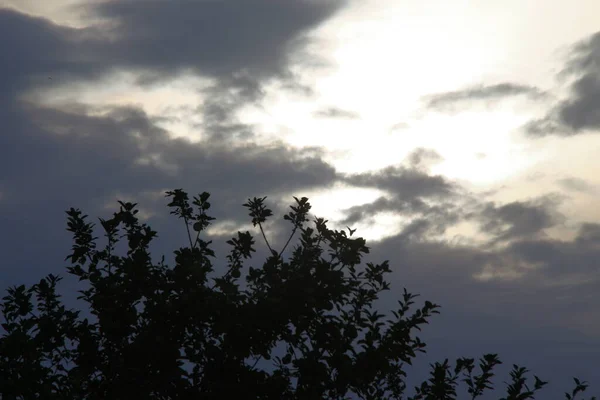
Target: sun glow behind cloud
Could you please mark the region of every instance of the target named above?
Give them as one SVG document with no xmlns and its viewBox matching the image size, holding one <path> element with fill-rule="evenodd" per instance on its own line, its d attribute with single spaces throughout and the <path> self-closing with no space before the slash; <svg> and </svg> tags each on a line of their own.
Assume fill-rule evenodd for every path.
<svg viewBox="0 0 600 400">
<path fill-rule="evenodd" d="M 329 47 L 321 49 L 335 62 L 335 68 L 321 70 L 307 69 L 303 81 L 313 81 L 317 96 L 311 100 L 283 91 L 268 91 L 263 103 L 264 111 L 247 109 L 246 113 L 257 125 L 274 134 L 281 133 L 286 142 L 296 147 L 322 146 L 328 149 L 325 159 L 343 173 L 357 173 L 375 170 L 402 163 L 407 155 L 417 147 L 430 148 L 444 158 L 429 171 L 459 182 L 471 191 L 480 192 L 518 186 L 522 192 L 515 197 L 534 197 L 548 190 L 547 184 L 539 187 L 527 179 L 551 158 L 551 154 L 522 136 L 521 126 L 540 112 L 541 105 L 523 98 L 471 107 L 467 103 L 461 113 L 422 112 L 423 95 L 460 89 L 484 81 L 498 82 L 503 80 L 548 86 L 556 60 L 556 48 L 546 45 L 533 49 L 518 42 L 518 35 L 535 28 L 528 18 L 517 19 L 488 6 L 475 6 L 471 1 L 436 2 L 435 7 L 412 1 L 402 3 L 374 1 L 357 5 L 324 26 L 319 32 Z M 332 105 L 356 113 L 359 118 L 316 118 L 313 111 Z M 476 231 L 469 223 L 451 229 L 448 234 L 465 236 L 463 243 L 482 233 Z M 573 235 L 572 228 L 557 227 L 548 230 L 549 236 L 566 238 Z M 526 67 L 520 60 L 533 50 L 539 56 Z M 402 223 L 395 220 L 395 228 L 379 233 L 381 238 L 397 232 Z M 512 24 L 515 30 L 498 31 L 495 24 Z M 573 40 L 578 38 L 577 31 L 562 32 Z M 514 201 L 515 193 L 510 197 L 497 197 L 499 201 Z M 379 224 L 390 219 L 376 217 Z M 564 210 L 569 215 L 576 209 Z M 392 129 L 399 124 L 402 129 Z"/>
<path fill-rule="evenodd" d="M 442 160 L 430 168 L 430 172 L 459 182 L 472 191 L 492 190 L 510 181 L 511 186 L 520 188 L 517 194 L 534 196 L 546 186 L 523 183 L 524 177 L 551 157 L 547 150 L 536 149 L 519 135 L 518 128 L 538 112 L 532 102 L 502 103 L 486 107 L 465 107 L 461 113 L 446 114 L 424 110 L 423 97 L 429 94 L 456 90 L 484 81 L 512 80 L 535 84 L 548 81 L 552 67 L 548 53 L 535 59 L 536 78 L 524 72 L 519 52 L 534 51 L 516 40 L 519 33 L 533 28 L 525 17 L 515 18 L 489 5 L 476 5 L 468 0 L 422 2 L 414 0 L 403 2 L 375 0 L 355 3 L 311 34 L 317 41 L 312 50 L 324 55 L 333 64 L 325 68 L 316 67 L 305 60 L 292 68 L 300 81 L 314 89 L 314 96 L 307 96 L 289 89 L 276 80 L 263 87 L 266 96 L 257 103 L 246 105 L 237 115 L 240 123 L 251 125 L 261 146 L 281 142 L 294 148 L 317 146 L 327 149 L 323 158 L 342 173 L 361 173 L 404 163 L 407 155 L 418 147 L 433 149 L 442 156 Z M 207 90 L 215 81 L 186 73 L 171 81 L 149 86 L 140 86 L 137 73 L 120 71 L 93 82 L 52 82 L 43 90 L 28 94 L 27 99 L 52 106 L 76 103 L 87 105 L 100 114 L 111 106 L 138 105 L 174 138 L 183 137 L 197 143 L 204 138 L 202 108 Z M 402 222 L 388 216 L 376 216 L 376 226 L 391 225 L 385 231 L 366 235 L 373 239 L 395 233 Z M 356 114 L 356 118 L 330 118 L 317 116 L 315 112 L 332 106 Z M 335 216 L 334 205 L 340 209 L 338 188 L 318 192 L 329 205 L 328 215 Z M 160 163 L 160 155 L 153 154 L 139 162 Z M 511 25 L 514 29 L 497 30 L 494 24 Z M 535 51 L 555 51 L 552 44 Z M 577 38 L 577 33 L 560 31 L 572 39 Z M 472 233 L 466 228 L 453 233 Z M 548 74 L 539 74 L 546 67 Z"/>
<path fill-rule="evenodd" d="M 377 189 L 355 188 L 339 183 L 331 186 L 327 191 L 319 190 L 304 192 L 300 194 L 295 194 L 296 197 L 308 197 L 312 207 L 311 214 L 317 217 L 324 218 L 329 221 L 326 225 L 331 229 L 344 230 L 348 234 L 347 226 L 339 223 L 346 215 L 343 210 L 354 206 L 368 204 L 380 197 L 389 197 L 385 192 Z M 374 241 L 397 234 L 410 222 L 409 218 L 394 213 L 384 212 L 371 216 L 370 221 L 362 221 L 348 227 L 357 230 L 357 235 L 369 241 Z M 278 198 L 277 202 L 286 203 L 290 202 L 290 197 L 287 193 Z M 313 227 L 313 223 L 310 219 L 309 226 Z"/>
<path fill-rule="evenodd" d="M 471 112 L 450 116 L 434 114 L 418 115 L 424 93 L 454 89 L 478 80 L 478 76 L 483 76 L 494 57 L 488 37 L 472 35 L 473 26 L 465 23 L 474 19 L 467 2 L 438 3 L 434 13 L 412 1 L 400 6 L 391 2 L 379 2 L 377 8 L 372 3 L 349 10 L 323 27 L 320 33 L 325 37 L 338 39 L 328 51 L 338 67 L 333 73 L 320 74 L 310 71 L 317 93 L 317 99 L 305 99 L 280 91 L 269 92 L 262 105 L 265 111 L 247 109 L 244 116 L 271 132 L 282 131 L 286 141 L 295 147 L 322 146 L 334 152 L 327 158 L 340 172 L 357 173 L 401 163 L 406 155 L 417 147 L 434 148 L 445 160 L 434 168 L 434 172 L 453 178 L 481 184 L 499 181 L 517 173 L 535 161 L 530 155 L 524 154 L 512 140 L 511 132 L 525 122 L 530 116 L 510 110 Z M 341 109 L 353 111 L 360 116 L 355 119 L 326 119 L 314 117 L 311 112 L 332 103 Z M 390 133 L 391 127 L 400 122 L 408 124 L 406 129 Z M 486 154 L 484 159 L 478 158 L 477 153 Z"/>
</svg>

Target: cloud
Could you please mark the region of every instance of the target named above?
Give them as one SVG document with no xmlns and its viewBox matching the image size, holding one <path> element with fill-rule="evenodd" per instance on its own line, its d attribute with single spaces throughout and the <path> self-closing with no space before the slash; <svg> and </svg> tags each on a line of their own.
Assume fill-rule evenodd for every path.
<svg viewBox="0 0 600 400">
<path fill-rule="evenodd" d="M 408 162 L 411 167 L 415 169 L 424 170 L 428 170 L 429 167 L 440 162 L 444 160 L 442 156 L 434 150 L 420 147 L 411 152 L 408 156 Z"/>
<path fill-rule="evenodd" d="M 42 18 L 34 18 L 9 9 L 0 8 L 0 53 L 10 57 L 4 62 L 0 64 L 0 100 L 5 99 L 12 100 L 13 96 L 23 89 L 30 86 L 44 86 L 50 84 L 48 77 L 55 79 L 60 76 L 83 77 L 91 78 L 106 68 L 106 61 L 96 57 L 91 49 L 98 46 L 100 36 L 98 31 L 93 29 L 78 30 L 60 26 Z"/>
<path fill-rule="evenodd" d="M 316 2 L 312 1 L 274 2 L 265 0 L 233 1 L 144 1 L 85 1 L 79 11 L 99 23 L 82 28 L 68 27 L 10 9 L 0 8 L 0 52 L 11 56 L 0 65 L 0 116 L 5 134 L 0 135 L 0 148 L 8 149 L 0 160 L 1 193 L 0 208 L 4 218 L 0 235 L 9 248 L 21 248 L 26 241 L 40 243 L 40 253 L 60 262 L 69 246 L 66 236 L 56 238 L 55 228 L 64 225 L 64 211 L 70 207 L 82 207 L 91 215 L 104 214 L 106 206 L 120 197 L 147 200 L 145 215 L 162 215 L 164 210 L 163 192 L 181 186 L 192 193 L 206 190 L 217 196 L 213 210 L 236 221 L 246 221 L 246 211 L 240 206 L 250 196 L 275 195 L 292 190 L 306 190 L 328 185 L 336 179 L 335 169 L 321 159 L 322 149 L 292 150 L 282 143 L 272 143 L 268 148 L 252 143 L 253 127 L 235 120 L 234 110 L 262 96 L 264 82 L 274 78 L 286 80 L 292 76 L 288 68 L 295 54 L 310 42 L 306 34 L 329 18 L 344 5 L 344 1 Z M 203 142 L 198 143 L 171 138 L 168 131 L 158 126 L 161 116 L 151 116 L 134 106 L 67 104 L 39 105 L 35 94 L 52 87 L 105 80 L 120 70 L 137 75 L 136 85 L 152 85 L 172 79 L 182 73 L 211 78 L 212 86 L 201 94 L 207 98 L 198 110 L 202 115 Z M 24 252 L 5 259 L 5 265 L 18 276 L 23 265 L 43 269 L 34 254 Z"/>
<path fill-rule="evenodd" d="M 264 148 L 248 141 L 253 137 L 253 126 L 237 122 L 233 113 L 237 107 L 262 95 L 262 81 L 277 76 L 285 77 L 290 55 L 307 42 L 303 35 L 330 17 L 344 4 L 340 1 L 321 3 L 306 1 L 275 3 L 257 0 L 238 2 L 151 1 L 143 3 L 127 1 L 85 2 L 85 12 L 103 18 L 103 24 L 77 29 L 61 26 L 43 18 L 33 17 L 13 10 L 0 8 L 0 51 L 12 57 L 0 65 L 0 102 L 4 133 L 0 138 L 0 147 L 12 150 L 0 160 L 3 178 L 1 208 L 12 213 L 22 205 L 41 210 L 51 208 L 59 213 L 75 204 L 94 205 L 92 211 L 102 206 L 117 193 L 135 198 L 137 193 L 160 192 L 178 186 L 222 193 L 227 202 L 239 205 L 250 195 L 261 195 L 305 187 L 318 187 L 335 179 L 335 170 L 320 159 L 321 149 L 293 151 L 280 142 Z M 202 144 L 193 144 L 182 139 L 171 140 L 167 131 L 156 125 L 160 117 L 152 117 L 136 107 L 123 107 L 106 104 L 99 108 L 78 104 L 47 106 L 19 101 L 23 93 L 58 85 L 67 86 L 80 80 L 94 81 L 121 68 L 138 73 L 138 84 L 146 85 L 169 79 L 184 71 L 215 78 L 214 85 L 203 94 L 208 98 L 198 110 L 205 116 L 201 125 L 206 134 Z M 62 217 L 55 216 L 54 222 L 62 224 Z M 232 147 L 232 139 L 243 143 Z M 44 192 L 43 202 L 37 195 Z"/>
<path fill-rule="evenodd" d="M 569 136 L 600 129 L 600 31 L 589 38 L 574 45 L 571 53 L 571 57 L 561 74 L 563 76 L 573 78 L 569 88 L 570 94 L 568 98 L 558 102 L 544 117 L 531 121 L 525 128 L 526 132 L 532 136 L 558 135 L 563 136 Z"/>
<path fill-rule="evenodd" d="M 378 171 L 365 173 L 344 175 L 339 178 L 349 184 L 360 187 L 368 187 L 386 190 L 393 194 L 397 194 L 403 198 L 429 197 L 434 198 L 441 198 L 452 196 L 457 188 L 457 186 L 441 176 L 432 176 L 422 171 L 412 168 L 408 168 L 400 166 L 391 166 Z"/>
<path fill-rule="evenodd" d="M 384 309 L 391 307 L 403 286 L 411 293 L 421 294 L 416 303 L 426 299 L 442 305 L 441 314 L 431 318 L 430 323 L 419 336 L 427 343 L 427 354 L 419 356 L 409 376 L 414 385 L 420 383 L 415 374 L 427 379 L 429 364 L 447 358 L 451 360 L 460 357 L 479 357 L 486 352 L 498 353 L 504 364 L 495 370 L 498 378 L 494 380 L 497 395 L 506 388 L 500 382 L 507 376 L 512 363 L 527 366 L 539 376 L 554 383 L 558 387 L 566 387 L 570 384 L 564 374 L 564 370 L 551 369 L 546 365 L 571 365 L 581 368 L 581 373 L 590 381 L 597 376 L 585 361 L 589 351 L 600 352 L 594 333 L 600 328 L 597 312 L 587 319 L 585 313 L 597 307 L 595 296 L 600 286 L 597 282 L 584 286 L 550 286 L 553 280 L 562 282 L 580 273 L 575 259 L 562 267 L 560 276 L 541 268 L 526 267 L 538 260 L 525 257 L 514 248 L 490 250 L 472 246 L 455 246 L 441 242 L 407 240 L 400 234 L 369 245 L 371 252 L 364 262 L 380 263 L 387 259 L 393 272 L 390 276 L 392 290 L 383 296 L 381 303 Z M 493 265 L 496 273 L 516 270 L 524 274 L 515 280 L 495 278 L 486 281 L 475 278 L 489 265 Z M 584 259 L 593 260 L 595 256 L 588 248 L 580 247 Z M 550 261 L 556 253 L 544 254 L 541 246 L 536 255 Z M 537 243 L 552 243 L 542 239 Z M 557 253 L 565 250 L 558 248 Z"/>
<path fill-rule="evenodd" d="M 584 180 L 574 177 L 567 177 L 569 178 L 564 178 L 557 180 L 558 184 L 567 190 L 579 192 L 584 193 L 595 193 L 596 191 L 594 187 Z"/>
<path fill-rule="evenodd" d="M 493 203 L 487 203 L 477 217 L 481 225 L 481 230 L 486 233 L 494 236 L 493 243 L 527 237 L 534 237 L 537 235 L 543 235 L 543 230 L 565 221 L 565 217 L 561 214 L 554 210 L 559 203 L 559 199 L 551 196 L 545 196 L 533 201 L 515 201 L 501 206 L 497 206 Z"/>
<path fill-rule="evenodd" d="M 434 235 L 442 235 L 447 228 L 457 222 L 461 214 L 459 205 L 463 200 L 464 191 L 460 186 L 440 176 L 429 175 L 423 165 L 426 160 L 439 160 L 439 155 L 433 151 L 419 148 L 408 156 L 410 167 L 389 167 L 380 171 L 353 175 L 341 175 L 340 179 L 346 183 L 358 187 L 371 187 L 386 191 L 387 195 L 378 198 L 373 202 L 356 206 L 343 210 L 345 217 L 340 223 L 350 225 L 360 222 L 371 221 L 372 217 L 380 213 L 387 212 L 401 215 L 410 221 L 400 234 L 406 240 L 422 240 Z"/>
<path fill-rule="evenodd" d="M 0 214 L 19 217 L 12 223 L 3 224 L 0 235 L 8 247 L 17 248 L 30 239 L 35 242 L 48 240 L 57 228 L 64 225 L 63 211 L 71 207 L 84 207 L 92 215 L 98 215 L 107 203 L 116 201 L 117 195 L 136 199 L 139 193 L 160 193 L 180 186 L 193 193 L 208 191 L 216 195 L 214 211 L 219 215 L 225 215 L 245 221 L 245 210 L 240 206 L 250 196 L 274 195 L 292 190 L 307 190 L 328 185 L 336 179 L 335 169 L 321 160 L 316 149 L 291 150 L 283 146 L 273 146 L 266 148 L 251 144 L 236 146 L 215 141 L 207 141 L 195 144 L 183 139 L 170 139 L 166 131 L 156 126 L 143 111 L 133 108 L 115 108 L 103 116 L 89 115 L 83 106 L 74 110 L 31 107 L 25 110 L 14 107 L 0 111 L 6 134 L 0 136 L 0 147 L 7 150 L 0 161 L 3 197 L 0 203 Z M 163 214 L 165 202 L 155 199 L 147 206 L 149 213 Z M 28 225 L 38 227 L 34 230 L 11 233 L 11 229 L 21 229 Z M 6 265 L 13 265 L 9 258 Z"/>
<path fill-rule="evenodd" d="M 370 244 L 371 254 L 366 261 L 380 262 L 387 258 L 394 272 L 391 278 L 393 287 L 406 287 L 432 301 L 441 303 L 443 307 L 442 313 L 457 317 L 466 313 L 492 316 L 498 321 L 509 319 L 516 323 L 529 324 L 533 326 L 552 326 L 556 329 L 573 329 L 590 338 L 600 332 L 600 320 L 594 310 L 598 307 L 595 294 L 600 288 L 600 278 L 598 274 L 600 250 L 600 224 L 582 224 L 577 238 L 572 241 L 563 241 L 544 238 L 517 237 L 509 246 L 501 248 L 489 248 L 485 246 L 453 245 L 447 242 L 411 240 L 409 235 L 424 236 L 429 221 L 419 220 L 407 226 L 400 234 Z M 482 334 L 495 336 L 494 330 L 479 329 Z M 533 310 L 552 308 L 553 313 L 537 313 Z M 466 329 L 454 330 L 459 335 L 468 334 Z M 507 329 L 499 328 L 498 335 L 507 335 Z M 496 342 L 488 336 L 490 342 Z"/>
<path fill-rule="evenodd" d="M 48 108 L 27 110 L 28 123 L 16 120 L 8 131 L 12 134 L 2 136 L 6 145 L 23 151 L 3 159 L 3 163 L 19 162 L 25 166 L 20 171 L 22 180 L 35 179 L 36 173 L 41 172 L 34 160 L 48 163 L 44 170 L 44 180 L 47 186 L 49 178 L 55 175 L 57 180 L 63 176 L 96 177 L 95 185 L 100 184 L 97 179 L 104 181 L 104 187 L 134 190 L 152 187 L 165 187 L 171 179 L 193 180 L 201 178 L 205 185 L 219 191 L 247 193 L 251 187 L 258 191 L 325 184 L 330 183 L 335 177 L 335 170 L 315 155 L 315 149 L 293 151 L 282 145 L 265 148 L 253 144 L 233 145 L 209 140 L 194 144 L 184 139 L 170 139 L 166 131 L 156 126 L 143 111 L 129 107 L 113 108 L 104 116 L 86 115 L 79 110 L 72 112 Z M 81 182 L 84 186 L 92 183 Z M 52 153 L 45 149 L 55 149 Z"/>
<path fill-rule="evenodd" d="M 600 251 L 600 230 L 598 224 L 584 223 L 580 227 L 577 237 L 572 241 L 565 241 L 546 239 L 524 239 L 511 244 L 505 251 L 524 261 L 539 266 L 531 272 L 525 281 L 529 284 L 534 281 L 542 283 L 550 288 L 556 288 L 569 293 L 573 302 L 587 297 L 600 287 L 599 263 Z M 600 329 L 600 325 L 596 324 L 595 329 Z"/>
<path fill-rule="evenodd" d="M 313 115 L 317 117 L 337 119 L 337 118 L 342 119 L 357 119 L 361 116 L 357 113 L 352 111 L 345 110 L 335 107 L 329 107 L 316 111 Z"/>
<path fill-rule="evenodd" d="M 600 287 L 597 273 L 600 245 L 597 226 L 590 227 L 582 226 L 578 239 L 570 242 L 542 238 L 536 239 L 524 238 L 517 240 L 508 247 L 493 250 L 470 246 L 456 246 L 441 242 L 405 240 L 406 234 L 416 232 L 426 225 L 423 221 L 411 225 L 404 233 L 371 244 L 371 259 L 377 255 L 386 255 L 395 273 L 393 279 L 429 298 L 448 307 L 466 307 L 473 311 L 493 310 L 499 318 L 511 316 L 522 320 L 528 317 L 526 310 L 535 304 L 557 305 L 557 295 L 566 296 L 556 311 L 562 315 L 538 315 L 537 319 L 546 323 L 564 323 L 564 317 L 570 312 L 569 305 L 579 303 L 577 294 L 587 295 Z M 489 267 L 494 272 L 492 279 L 486 281 L 476 278 Z M 600 329 L 600 320 L 595 316 L 593 329 Z M 516 273 L 512 279 L 506 279 L 511 271 Z M 577 329 L 586 328 L 582 320 Z M 456 293 L 462 293 L 457 298 Z"/>
<path fill-rule="evenodd" d="M 102 49 L 106 57 L 124 67 L 151 69 L 163 74 L 176 73 L 187 68 L 192 69 L 203 75 L 223 77 L 233 77 L 237 73 L 246 72 L 253 77 L 262 78 L 285 74 L 290 52 L 306 43 L 303 34 L 325 21 L 344 5 L 343 1 L 316 2 L 312 1 L 276 2 L 265 0 L 231 1 L 196 1 L 180 0 L 176 1 L 152 0 L 141 3 L 135 0 L 107 1 L 89 3 L 89 12 L 117 23 L 113 31 L 117 38 Z"/>
<path fill-rule="evenodd" d="M 500 100 L 504 98 L 524 95 L 534 99 L 544 96 L 544 93 L 537 88 L 532 86 L 512 83 L 500 83 L 492 85 L 481 85 L 467 88 L 460 90 L 434 94 L 424 97 L 427 101 L 427 107 L 442 110 L 447 109 L 459 103 L 471 103 L 479 101 L 489 101 Z"/>
<path fill-rule="evenodd" d="M 381 197 L 370 203 L 351 207 L 344 210 L 345 218 L 342 223 L 351 225 L 361 221 L 367 220 L 372 216 L 378 213 L 389 211 L 400 214 L 407 215 L 424 214 L 430 207 L 422 200 L 418 198 L 410 199 L 401 199 L 396 196 L 391 198 Z"/>
<path fill-rule="evenodd" d="M 558 118 L 561 123 L 577 132 L 587 129 L 596 129 L 600 127 L 600 79 L 598 75 L 600 72 L 600 68 L 592 74 L 586 74 L 572 85 L 573 98 L 564 102 L 559 106 L 558 113 Z"/>
<path fill-rule="evenodd" d="M 68 85 L 80 80 L 93 80 L 122 70 L 138 74 L 137 85 L 147 85 L 168 81 L 185 73 L 215 79 L 213 87 L 206 94 L 209 99 L 203 110 L 210 119 L 219 109 L 228 115 L 242 104 L 262 97 L 262 83 L 274 78 L 284 81 L 291 87 L 294 76 L 289 67 L 296 52 L 302 52 L 311 41 L 307 34 L 331 17 L 347 3 L 343 0 L 320 2 L 304 0 L 289 2 L 273 2 L 268 0 L 226 1 L 151 0 L 141 3 L 135 0 L 101 0 L 76 6 L 93 20 L 103 22 L 77 29 L 58 25 L 46 19 L 34 17 L 9 9 L 0 8 L 0 52 L 11 55 L 10 60 L 0 66 L 1 75 L 9 78 L 0 80 L 0 92 L 8 101 L 27 88 L 41 89 L 55 85 Z"/>
<path fill-rule="evenodd" d="M 403 122 L 399 122 L 397 123 L 396 123 L 391 126 L 390 127 L 388 132 L 390 133 L 399 132 L 405 131 L 410 128 L 410 124 Z"/>
<path fill-rule="evenodd" d="M 399 240 L 414 242 L 437 240 L 445 234 L 449 228 L 461 223 L 474 224 L 486 239 L 478 244 L 483 249 L 494 250 L 498 245 L 509 244 L 525 238 L 547 238 L 546 230 L 564 224 L 567 218 L 557 209 L 565 197 L 551 193 L 534 199 L 523 201 L 515 201 L 504 204 L 484 200 L 485 196 L 470 193 L 458 184 L 438 176 L 433 176 L 414 168 L 388 168 L 386 172 L 346 176 L 343 181 L 360 187 L 369 186 L 367 182 L 372 182 L 373 186 L 388 191 L 387 195 L 378 198 L 372 202 L 351 207 L 343 210 L 345 216 L 341 223 L 351 225 L 361 222 L 373 221 L 375 215 L 386 212 L 399 215 L 409 222 L 398 232 Z M 476 238 L 465 238 L 475 244 L 470 240 Z"/>
</svg>

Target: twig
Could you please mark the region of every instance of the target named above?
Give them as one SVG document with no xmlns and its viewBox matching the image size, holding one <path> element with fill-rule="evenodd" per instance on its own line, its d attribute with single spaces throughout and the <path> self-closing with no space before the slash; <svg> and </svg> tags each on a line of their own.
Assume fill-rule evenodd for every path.
<svg viewBox="0 0 600 400">
<path fill-rule="evenodd" d="M 272 253 L 274 252 L 269 243 L 264 232 L 263 228 L 261 223 L 259 222 L 258 224 L 263 237 L 265 241 L 267 246 L 271 252 Z"/>
</svg>

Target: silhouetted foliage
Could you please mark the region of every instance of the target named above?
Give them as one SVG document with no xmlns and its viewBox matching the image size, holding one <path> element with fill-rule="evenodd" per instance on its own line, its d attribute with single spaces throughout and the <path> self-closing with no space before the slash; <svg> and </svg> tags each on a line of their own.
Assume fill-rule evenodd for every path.
<svg viewBox="0 0 600 400">
<path fill-rule="evenodd" d="M 397 310 L 388 318 L 371 307 L 379 293 L 391 287 L 384 277 L 390 270 L 388 263 L 361 265 L 361 256 L 369 252 L 364 239 L 326 228 L 326 220 L 315 218 L 315 228 L 305 227 L 310 206 L 307 198 L 300 198 L 285 217 L 294 227 L 282 251 L 272 250 L 262 226 L 272 212 L 259 197 L 244 203 L 271 253 L 261 269 L 242 266 L 255 250 L 253 236 L 246 230 L 227 242 L 232 248 L 227 258 L 227 269 L 211 280 L 213 251 L 200 236 L 214 218 L 207 216 L 209 193 L 203 192 L 190 203 L 184 190 L 167 191 L 171 213 L 184 220 L 190 244 L 175 251 L 175 267 L 152 263 L 147 247 L 158 232 L 138 222 L 136 204 L 120 202 L 120 210 L 110 220 L 99 219 L 108 240 L 106 247 L 97 251 L 93 228 L 79 209 L 68 210 L 68 230 L 73 233 L 74 241 L 68 272 L 89 283 L 79 298 L 87 303 L 95 321 L 80 317 L 80 311 L 64 308 L 55 289 L 61 278 L 50 274 L 28 289 L 24 285 L 10 288 L 2 306 L 5 333 L 0 340 L 0 399 L 344 399 L 352 396 L 367 399 L 455 399 L 459 379 L 467 384 L 468 398 L 475 399 L 491 386 L 492 368 L 501 363 L 495 354 L 486 354 L 480 359 L 480 375 L 473 375 L 474 359 L 460 358 L 453 368 L 446 361 L 432 365 L 431 378 L 414 389 L 415 395 L 408 397 L 404 369 L 426 345 L 414 334 L 440 306 L 427 301 L 412 314 L 408 313 L 416 297 L 404 289 Z M 529 399 L 546 384 L 536 376 L 532 390 L 526 384 L 525 369 L 514 365 L 505 400 Z M 294 247 L 290 261 L 284 261 L 282 254 L 297 230 L 301 232 L 300 244 Z M 115 255 L 115 244 L 125 236 L 129 244 L 126 255 Z M 588 386 L 575 378 L 576 389 L 565 397 L 571 400 Z M 258 368 L 259 360 L 271 362 L 267 368 Z"/>
</svg>

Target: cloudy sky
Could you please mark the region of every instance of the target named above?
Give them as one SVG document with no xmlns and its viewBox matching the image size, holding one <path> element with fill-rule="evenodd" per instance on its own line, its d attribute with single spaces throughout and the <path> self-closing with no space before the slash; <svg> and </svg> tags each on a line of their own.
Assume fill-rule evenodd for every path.
<svg viewBox="0 0 600 400">
<path fill-rule="evenodd" d="M 0 209 L 1 289 L 20 283 L 32 284 L 47 273 L 63 273 L 71 243 L 64 211 L 74 206 L 92 217 L 110 217 L 118 208 L 117 199 L 138 202 L 143 217 L 160 235 L 154 249 L 157 259 L 185 243 L 181 224 L 167 213 L 165 191 L 181 187 L 192 194 L 210 191 L 216 220 L 209 233 L 222 243 L 239 230 L 254 230 L 242 205 L 249 197 L 267 196 L 276 215 L 281 215 L 295 196 L 308 196 L 315 215 L 329 219 L 331 228 L 355 227 L 371 247 L 370 261 L 390 260 L 392 288 L 405 288 L 444 307 L 422 336 L 430 349 L 417 366 L 417 370 L 434 361 L 497 352 L 506 364 L 495 384 L 502 387 L 512 363 L 524 365 L 550 383 L 543 398 L 555 398 L 571 387 L 572 375 L 600 383 L 600 372 L 594 365 L 600 354 L 600 208 L 596 202 L 600 187 L 600 5 L 597 0 L 287 0 L 164 0 L 0 0 Z M 285 242 L 289 226 L 279 219 L 266 229 L 276 243 Z M 384 308 L 394 307 L 399 291 L 382 300 Z M 216 244 L 217 254 L 225 255 L 226 245 Z"/>
</svg>

